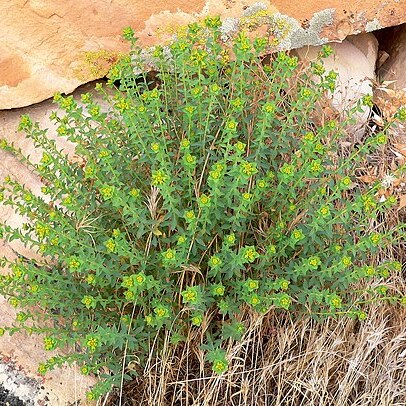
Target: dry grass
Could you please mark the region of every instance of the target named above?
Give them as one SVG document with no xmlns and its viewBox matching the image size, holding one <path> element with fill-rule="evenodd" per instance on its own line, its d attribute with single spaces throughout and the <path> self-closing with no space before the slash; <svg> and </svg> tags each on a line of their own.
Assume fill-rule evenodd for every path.
<svg viewBox="0 0 406 406">
<path fill-rule="evenodd" d="M 249 328 L 242 341 L 229 347 L 228 352 L 231 367 L 228 373 L 221 376 L 212 376 L 205 374 L 208 369 L 198 348 L 199 337 L 191 337 L 186 347 L 173 353 L 167 348 L 160 360 L 147 366 L 140 378 L 127 385 L 121 400 L 122 405 L 190 406 L 245 405 L 313 405 L 317 406 L 338 405 L 392 405 L 406 405 L 406 309 L 388 305 L 370 306 L 368 320 L 363 322 L 346 319 L 325 321 L 321 323 L 305 318 L 294 321 L 284 316 L 271 313 L 262 318 L 247 313 L 242 316 L 250 320 Z M 120 401 L 110 395 L 107 405 L 119 405 Z M 392 282 L 399 288 L 397 279 Z"/>
</svg>

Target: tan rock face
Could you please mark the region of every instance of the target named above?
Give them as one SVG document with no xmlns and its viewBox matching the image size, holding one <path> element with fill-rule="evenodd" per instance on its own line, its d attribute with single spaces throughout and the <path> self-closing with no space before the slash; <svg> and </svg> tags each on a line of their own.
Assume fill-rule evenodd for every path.
<svg viewBox="0 0 406 406">
<path fill-rule="evenodd" d="M 327 40 L 340 41 L 350 34 L 398 24 L 406 20 L 406 1 L 388 0 L 382 5 L 380 0 L 359 1 L 337 0 L 290 1 L 282 0 L 265 1 L 243 0 L 173 0 L 165 3 L 160 0 L 132 0 L 90 1 L 80 0 L 15 0 L 0 2 L 0 13 L 3 17 L 0 27 L 0 109 L 8 109 L 30 105 L 50 97 L 57 91 L 69 93 L 81 84 L 105 75 L 109 66 L 127 49 L 127 45 L 120 37 L 123 27 L 131 25 L 140 39 L 140 45 L 149 45 L 163 41 L 180 26 L 209 14 L 232 18 L 240 17 L 251 7 L 266 7 L 274 13 L 278 13 L 292 25 L 293 47 L 319 43 Z"/>
</svg>

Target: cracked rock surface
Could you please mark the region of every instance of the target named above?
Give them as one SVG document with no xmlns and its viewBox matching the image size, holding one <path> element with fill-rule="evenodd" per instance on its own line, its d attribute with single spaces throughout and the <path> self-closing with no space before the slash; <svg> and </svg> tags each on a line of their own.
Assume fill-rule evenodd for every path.
<svg viewBox="0 0 406 406">
<path fill-rule="evenodd" d="M 128 44 L 120 38 L 123 27 L 132 26 L 141 45 L 161 44 L 175 33 L 179 27 L 209 15 L 220 15 L 226 18 L 239 18 L 251 7 L 265 7 L 299 28 L 294 33 L 294 46 L 315 45 L 321 41 L 341 41 L 349 35 L 395 25 L 406 21 L 406 2 L 397 0 L 369 0 L 365 2 L 346 0 L 311 0 L 307 1 L 265 0 L 172 0 L 164 2 L 160 0 L 112 0 L 107 2 L 103 0 L 15 0 L 0 2 L 0 15 L 4 17 L 0 26 L 0 109 L 8 109 L 26 106 L 45 100 L 57 92 L 70 93 L 81 84 L 103 77 L 122 52 L 128 51 Z M 298 43 L 298 36 L 303 38 Z"/>
</svg>

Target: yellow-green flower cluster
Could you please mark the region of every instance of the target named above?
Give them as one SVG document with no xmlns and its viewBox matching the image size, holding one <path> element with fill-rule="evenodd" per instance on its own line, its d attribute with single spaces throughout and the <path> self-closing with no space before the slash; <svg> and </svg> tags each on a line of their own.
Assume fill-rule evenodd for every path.
<svg viewBox="0 0 406 406">
<path fill-rule="evenodd" d="M 135 188 L 132 188 L 129 193 L 131 194 L 129 195 L 135 198 L 137 198 L 140 194 L 140 190 Z"/>
<path fill-rule="evenodd" d="M 240 165 L 240 172 L 244 175 L 248 177 L 249 177 L 257 173 L 258 171 L 256 167 L 256 165 L 257 164 L 246 161 L 242 161 Z"/>
<path fill-rule="evenodd" d="M 308 258 L 308 265 L 313 269 L 314 269 L 318 268 L 321 263 L 321 261 L 319 257 L 317 256 L 312 256 Z"/>
<path fill-rule="evenodd" d="M 210 170 L 209 176 L 211 180 L 215 181 L 215 182 L 219 180 L 222 175 L 221 171 L 215 170 L 211 171 Z"/>
<path fill-rule="evenodd" d="M 45 165 L 49 165 L 52 161 L 52 159 L 51 155 L 45 152 L 44 152 L 41 159 L 41 163 Z"/>
<path fill-rule="evenodd" d="M 101 157 L 102 159 L 108 157 L 110 155 L 110 151 L 106 149 L 102 149 L 99 153 L 98 155 L 100 159 Z"/>
<path fill-rule="evenodd" d="M 342 306 L 342 299 L 337 295 L 331 295 L 328 300 L 329 304 L 332 308 L 341 308 Z"/>
<path fill-rule="evenodd" d="M 292 302 L 292 299 L 287 294 L 283 294 L 278 298 L 277 303 L 281 308 L 288 309 Z"/>
<path fill-rule="evenodd" d="M 122 98 L 120 98 L 116 104 L 115 106 L 119 111 L 124 112 L 124 111 L 129 109 L 130 108 L 130 104 L 129 103 L 126 99 Z"/>
<path fill-rule="evenodd" d="M 156 142 L 155 142 L 151 144 L 151 150 L 156 153 L 160 151 L 160 144 Z"/>
<path fill-rule="evenodd" d="M 303 139 L 309 142 L 313 142 L 315 139 L 315 134 L 311 132 L 307 132 L 304 136 Z"/>
<path fill-rule="evenodd" d="M 88 309 L 97 307 L 96 306 L 96 302 L 95 298 L 89 295 L 84 295 L 81 301 L 85 306 Z"/>
<path fill-rule="evenodd" d="M 235 120 L 231 120 L 226 123 L 226 128 L 227 130 L 232 132 L 236 131 L 238 123 L 237 125 L 237 122 Z"/>
<path fill-rule="evenodd" d="M 183 139 L 182 139 L 180 143 L 180 147 L 183 149 L 188 149 L 190 146 L 190 140 L 186 138 L 185 138 Z"/>
<path fill-rule="evenodd" d="M 96 278 L 94 274 L 90 274 L 86 276 L 86 282 L 91 285 L 92 285 L 96 282 L 95 281 Z"/>
<path fill-rule="evenodd" d="M 90 369 L 89 366 L 85 365 L 81 367 L 80 370 L 82 375 L 88 375 L 90 373 Z"/>
<path fill-rule="evenodd" d="M 105 200 L 108 200 L 112 198 L 114 194 L 114 188 L 113 186 L 105 185 L 100 189 L 100 193 Z"/>
<path fill-rule="evenodd" d="M 163 170 L 152 171 L 152 185 L 157 186 L 161 186 L 165 184 L 167 182 L 168 178 L 168 177 Z"/>
<path fill-rule="evenodd" d="M 215 296 L 223 296 L 225 292 L 225 286 L 220 283 L 221 284 L 214 284 L 211 289 L 212 294 Z"/>
<path fill-rule="evenodd" d="M 243 109 L 244 105 L 244 101 L 240 98 L 236 98 L 230 101 L 230 105 L 237 111 L 241 111 Z"/>
<path fill-rule="evenodd" d="M 319 214 L 323 217 L 328 217 L 330 214 L 330 210 L 328 206 L 322 206 L 318 211 Z"/>
<path fill-rule="evenodd" d="M 270 255 L 275 255 L 277 251 L 276 246 L 273 244 L 272 244 L 268 246 L 267 251 Z"/>
<path fill-rule="evenodd" d="M 256 280 L 249 278 L 244 284 L 249 292 L 251 292 L 258 289 L 259 288 L 259 284 L 258 280 Z"/>
<path fill-rule="evenodd" d="M 183 162 L 186 168 L 188 168 L 192 169 L 196 166 L 197 160 L 196 156 L 193 155 L 188 153 L 189 154 L 184 155 L 183 160 Z"/>
<path fill-rule="evenodd" d="M 142 286 L 146 281 L 146 276 L 143 272 L 139 272 L 133 276 L 133 278 L 135 282 L 138 286 Z"/>
<path fill-rule="evenodd" d="M 251 193 L 245 192 L 242 195 L 242 200 L 246 202 L 247 202 L 251 201 L 252 195 Z"/>
<path fill-rule="evenodd" d="M 197 66 L 201 67 L 202 68 L 206 66 L 206 60 L 208 55 L 207 52 L 201 49 L 193 49 L 190 56 L 190 61 Z"/>
<path fill-rule="evenodd" d="M 205 194 L 204 193 L 200 195 L 199 200 L 199 205 L 202 207 L 208 207 L 210 206 L 211 198 Z"/>
<path fill-rule="evenodd" d="M 24 322 L 28 319 L 28 314 L 24 312 L 18 312 L 16 316 L 16 320 L 23 323 Z"/>
<path fill-rule="evenodd" d="M 202 93 L 202 91 L 201 87 L 195 87 L 191 89 L 191 93 L 195 98 L 199 97 Z"/>
<path fill-rule="evenodd" d="M 166 262 L 174 262 L 176 259 L 176 251 L 173 249 L 170 248 L 168 249 L 162 253 L 163 259 Z"/>
<path fill-rule="evenodd" d="M 270 102 L 266 103 L 262 106 L 262 110 L 266 113 L 269 114 L 273 114 L 275 111 L 275 105 L 272 103 L 268 103 Z"/>
<path fill-rule="evenodd" d="M 170 314 L 169 310 L 166 306 L 160 305 L 159 305 L 154 308 L 154 313 L 156 314 L 156 318 L 159 319 L 163 319 L 167 318 Z"/>
<path fill-rule="evenodd" d="M 84 171 L 85 177 L 90 178 L 88 177 L 93 177 L 95 173 L 95 168 L 93 166 L 89 165 L 87 165 L 84 169 Z"/>
<path fill-rule="evenodd" d="M 133 280 L 132 276 L 127 276 L 123 277 L 123 282 L 122 280 L 121 286 L 122 286 L 128 289 L 133 287 L 134 285 L 134 278 Z"/>
<path fill-rule="evenodd" d="M 111 238 L 104 242 L 105 248 L 106 246 L 107 252 L 108 252 L 112 253 L 116 251 L 116 241 L 115 243 L 114 239 Z"/>
<path fill-rule="evenodd" d="M 212 268 L 217 268 L 221 266 L 222 262 L 221 258 L 219 256 L 215 255 L 214 255 L 212 256 L 211 256 L 208 262 L 209 266 Z"/>
<path fill-rule="evenodd" d="M 32 284 L 31 286 L 30 284 L 28 288 L 29 290 L 32 294 L 37 294 L 39 291 L 39 285 L 35 284 Z"/>
<path fill-rule="evenodd" d="M 31 118 L 27 115 L 22 115 L 19 123 L 18 130 L 21 131 L 27 130 L 31 129 L 31 128 L 33 124 Z"/>
<path fill-rule="evenodd" d="M 378 233 L 375 233 L 371 235 L 370 236 L 369 238 L 371 242 L 373 245 L 378 245 L 382 240 L 382 236 Z"/>
<path fill-rule="evenodd" d="M 95 335 L 87 335 L 86 338 L 85 344 L 87 348 L 88 348 L 90 352 L 95 352 L 98 347 L 100 344 L 100 339 Z"/>
<path fill-rule="evenodd" d="M 228 364 L 226 360 L 215 360 L 212 367 L 213 372 L 219 375 L 225 372 L 228 368 Z"/>
<path fill-rule="evenodd" d="M 184 235 L 180 235 L 177 240 L 177 244 L 180 245 L 184 244 L 184 242 L 185 244 L 187 240 L 185 236 Z"/>
<path fill-rule="evenodd" d="M 37 370 L 40 375 L 45 375 L 45 374 L 48 370 L 48 368 L 46 364 L 44 363 L 40 363 Z"/>
<path fill-rule="evenodd" d="M 302 230 L 300 229 L 294 229 L 291 234 L 291 238 L 295 241 L 299 241 L 303 239 L 305 237 Z"/>
<path fill-rule="evenodd" d="M 246 144 L 240 141 L 239 141 L 235 144 L 235 148 L 238 153 L 244 153 L 246 148 Z"/>
<path fill-rule="evenodd" d="M 257 188 L 261 190 L 265 189 L 266 188 L 268 184 L 266 180 L 264 179 L 259 179 L 256 184 Z"/>
<path fill-rule="evenodd" d="M 69 260 L 68 265 L 71 270 L 77 270 L 81 266 L 81 262 L 76 258 L 74 257 Z"/>
<path fill-rule="evenodd" d="M 397 111 L 396 116 L 400 121 L 406 121 L 406 107 L 403 107 L 403 106 Z"/>
<path fill-rule="evenodd" d="M 290 176 L 294 174 L 295 169 L 294 165 L 285 163 L 280 169 L 280 171 L 282 174 Z"/>
<path fill-rule="evenodd" d="M 346 267 L 350 266 L 352 264 L 352 260 L 351 257 L 347 256 L 343 256 L 342 260 L 341 258 L 341 263 Z"/>
<path fill-rule="evenodd" d="M 132 301 L 135 297 L 134 291 L 130 290 L 128 290 L 124 292 L 124 297 L 128 300 Z"/>
<path fill-rule="evenodd" d="M 310 165 L 310 172 L 315 175 L 318 175 L 323 169 L 323 168 L 322 164 L 320 160 L 313 160 Z"/>
<path fill-rule="evenodd" d="M 210 92 L 213 94 L 217 94 L 219 93 L 221 89 L 219 85 L 216 83 L 210 86 Z"/>
<path fill-rule="evenodd" d="M 344 189 L 348 188 L 352 185 L 352 181 L 350 177 L 346 176 L 347 177 L 342 178 L 340 184 Z"/>
<path fill-rule="evenodd" d="M 100 113 L 100 106 L 95 105 L 93 106 L 89 109 L 89 114 L 94 117 L 99 115 Z"/>
<path fill-rule="evenodd" d="M 362 197 L 362 203 L 364 208 L 366 212 L 369 212 L 373 210 L 377 205 L 377 204 L 373 197 L 369 195 L 365 195 L 363 196 Z"/>
<path fill-rule="evenodd" d="M 366 266 L 363 268 L 364 274 L 365 276 L 370 277 L 375 275 L 376 273 L 376 271 L 374 267 L 370 266 Z"/>
<path fill-rule="evenodd" d="M 57 340 L 53 337 L 45 337 L 44 340 L 44 349 L 47 351 L 51 351 L 55 349 L 57 344 Z"/>
<path fill-rule="evenodd" d="M 196 326 L 200 326 L 202 324 L 203 320 L 203 315 L 200 313 L 196 313 L 192 316 L 191 321 L 192 325 Z"/>
<path fill-rule="evenodd" d="M 254 246 L 247 246 L 242 249 L 242 258 L 244 261 L 245 262 L 249 262 L 251 263 L 255 261 L 259 256 L 259 255 Z"/>
<path fill-rule="evenodd" d="M 181 292 L 181 294 L 183 298 L 184 303 L 196 304 L 198 302 L 199 298 L 199 293 L 197 287 L 188 287 L 187 289 Z"/>
<path fill-rule="evenodd" d="M 248 299 L 248 303 L 255 307 L 256 306 L 258 306 L 261 302 L 261 301 L 260 297 L 256 294 L 252 294 Z"/>
<path fill-rule="evenodd" d="M 184 214 L 184 216 L 186 220 L 186 221 L 190 222 L 194 220 L 196 216 L 195 215 L 194 211 L 192 210 L 186 210 Z"/>
</svg>

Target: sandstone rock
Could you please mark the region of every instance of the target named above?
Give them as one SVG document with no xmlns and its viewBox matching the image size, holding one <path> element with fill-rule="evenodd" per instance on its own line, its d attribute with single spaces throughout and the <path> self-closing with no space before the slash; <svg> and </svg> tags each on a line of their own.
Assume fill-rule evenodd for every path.
<svg viewBox="0 0 406 406">
<path fill-rule="evenodd" d="M 378 51 L 378 41 L 372 33 L 366 33 L 349 37 L 341 43 L 331 43 L 334 53 L 323 61 L 327 72 L 332 70 L 338 73 L 337 88 L 333 95 L 332 105 L 338 112 L 343 113 L 353 106 L 363 95 L 373 95 L 373 90 L 372 85 L 375 78 L 375 67 Z M 357 139 L 363 135 L 366 122 L 370 113 L 370 109 L 365 107 L 362 112 L 356 114 L 356 124 L 349 129 L 351 134 Z M 314 60 L 316 59 L 321 47 L 305 47 L 294 51 L 303 60 Z"/>
<path fill-rule="evenodd" d="M 70 93 L 79 85 L 105 75 L 110 65 L 127 49 L 127 44 L 119 37 L 123 27 L 131 25 L 140 39 L 140 45 L 150 45 L 163 42 L 181 26 L 209 14 L 219 14 L 233 23 L 254 9 L 266 7 L 278 19 L 287 23 L 291 29 L 286 46 L 297 47 L 331 41 L 341 41 L 348 35 L 398 24 L 406 20 L 406 3 L 398 0 L 388 0 L 384 4 L 379 0 L 370 0 L 366 3 L 343 0 L 300 1 L 272 0 L 257 1 L 253 0 L 197 0 L 193 2 L 184 0 L 175 0 L 164 3 L 159 0 L 137 0 L 130 2 L 122 0 L 100 1 L 72 0 L 68 2 L 60 0 L 17 0 L 0 2 L 0 14 L 3 18 L 0 28 L 0 110 L 26 106 L 41 101 L 52 96 L 55 91 Z"/>
<path fill-rule="evenodd" d="M 34 193 L 39 194 L 42 185 L 39 179 L 26 167 L 11 154 L 0 150 L 0 185 L 6 176 L 11 176 L 31 189 Z M 31 258 L 40 259 L 39 255 L 31 249 L 27 248 L 19 240 L 15 240 L 2 246 L 0 244 L 0 257 L 4 256 L 6 251 L 12 251 L 26 257 Z M 14 212 L 14 210 L 7 206 L 0 204 L 0 221 L 5 223 L 15 228 L 21 227 L 25 220 L 24 217 Z"/>
</svg>

